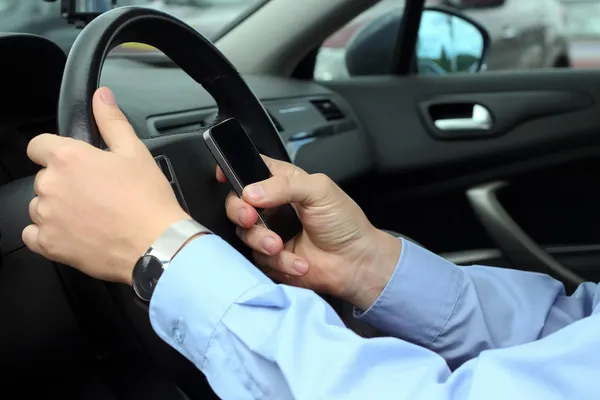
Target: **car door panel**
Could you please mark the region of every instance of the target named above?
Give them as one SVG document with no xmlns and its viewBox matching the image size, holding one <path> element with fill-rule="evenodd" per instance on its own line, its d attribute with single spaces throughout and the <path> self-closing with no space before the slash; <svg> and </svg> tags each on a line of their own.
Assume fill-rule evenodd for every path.
<svg viewBox="0 0 600 400">
<path fill-rule="evenodd" d="M 587 108 L 593 106 L 593 98 L 588 94 L 580 91 L 534 90 L 502 91 L 492 93 L 470 93 L 435 96 L 419 103 L 419 110 L 425 126 L 433 138 L 441 140 L 460 140 L 487 139 L 506 134 L 512 129 L 528 121 L 546 116 L 557 115 Z M 480 127 L 469 123 L 476 117 L 477 112 L 472 110 L 478 106 L 489 119 L 488 124 Z M 448 125 L 441 125 L 440 122 L 457 123 Z"/>
<path fill-rule="evenodd" d="M 600 195 L 590 189 L 595 183 L 595 171 L 600 170 L 600 84 L 600 71 L 542 70 L 538 72 L 491 72 L 474 75 L 387 77 L 368 77 L 327 83 L 328 87 L 339 94 L 349 103 L 371 140 L 375 161 L 375 171 L 363 180 L 341 183 L 377 226 L 406 234 L 437 253 L 494 248 L 495 244 L 481 224 L 467 199 L 466 192 L 474 186 L 498 180 L 508 182 L 499 199 L 519 226 L 540 246 L 589 245 L 600 244 L 596 228 Z M 494 114 L 495 135 L 442 141 L 431 134 L 436 129 L 423 111 L 423 104 L 439 104 L 440 100 L 450 103 L 483 104 Z M 577 257 L 578 270 L 588 279 L 596 279 L 600 270 L 596 256 Z M 512 267 L 527 269 L 527 264 Z"/>
<path fill-rule="evenodd" d="M 326 85 L 341 95 L 349 102 L 370 136 L 376 152 L 379 168 L 383 172 L 404 171 L 453 163 L 481 160 L 485 162 L 502 160 L 500 156 L 504 155 L 523 160 L 531 160 L 533 156 L 566 149 L 566 147 L 600 142 L 600 121 L 598 117 L 600 93 L 600 71 L 561 71 L 549 70 L 541 72 L 488 73 L 473 75 L 410 77 L 405 78 L 389 76 L 356 78 L 348 81 L 330 82 Z M 523 104 L 522 116 L 538 115 L 532 118 L 517 118 L 522 122 L 508 123 L 497 121 L 507 129 L 502 135 L 484 140 L 469 140 L 458 143 L 437 140 L 431 136 L 418 109 L 420 104 L 445 96 L 459 96 L 460 100 L 477 103 L 480 98 L 502 105 L 501 99 L 508 93 L 519 92 L 537 92 L 546 90 L 549 98 L 542 100 L 548 104 L 557 103 L 566 96 L 572 96 L 563 110 L 554 109 L 549 115 L 539 116 L 539 104 Z M 514 117 L 501 110 L 501 114 L 512 121 Z M 566 112 L 570 106 L 577 111 Z M 557 95 L 556 102 L 551 99 Z"/>
<path fill-rule="evenodd" d="M 596 282 L 600 281 L 600 245 L 581 245 L 579 246 L 549 246 L 544 249 L 546 251 L 574 272 L 582 276 L 586 276 L 592 281 Z M 470 251 L 440 254 L 445 258 L 459 265 L 488 265 L 506 268 L 514 268 L 514 266 L 502 256 L 501 252 L 496 249 L 478 249 Z"/>
</svg>

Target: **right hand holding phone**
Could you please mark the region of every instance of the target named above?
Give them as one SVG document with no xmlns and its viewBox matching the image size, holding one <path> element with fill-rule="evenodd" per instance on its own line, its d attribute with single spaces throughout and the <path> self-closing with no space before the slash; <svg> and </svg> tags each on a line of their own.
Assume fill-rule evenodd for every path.
<svg viewBox="0 0 600 400">
<path fill-rule="evenodd" d="M 258 265 L 267 268 L 267 275 L 285 284 L 311 289 L 319 292 L 328 293 L 348 301 L 362 309 L 367 309 L 377 298 L 393 273 L 401 252 L 401 241 L 373 226 L 358 205 L 329 178 L 322 174 L 310 174 L 291 164 L 262 156 L 273 176 L 267 180 L 245 187 L 241 200 L 233 191 L 226 199 L 227 217 L 238 226 L 237 232 L 242 241 L 254 250 L 253 255 Z M 256 223 L 258 219 L 256 208 L 272 208 L 289 202 L 294 206 L 303 225 L 303 232 L 285 244 L 277 234 Z M 221 183 L 226 181 L 223 172 L 217 167 L 217 178 Z"/>
</svg>

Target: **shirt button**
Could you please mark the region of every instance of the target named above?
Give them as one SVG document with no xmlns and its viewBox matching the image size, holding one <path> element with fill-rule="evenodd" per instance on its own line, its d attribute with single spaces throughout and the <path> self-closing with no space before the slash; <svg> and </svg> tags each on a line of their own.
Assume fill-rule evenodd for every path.
<svg viewBox="0 0 600 400">
<path fill-rule="evenodd" d="M 173 328 L 172 333 L 173 338 L 175 342 L 179 344 L 183 343 L 183 342 L 185 338 L 185 334 L 183 330 L 183 320 L 180 318 L 177 323 L 177 325 Z"/>
</svg>

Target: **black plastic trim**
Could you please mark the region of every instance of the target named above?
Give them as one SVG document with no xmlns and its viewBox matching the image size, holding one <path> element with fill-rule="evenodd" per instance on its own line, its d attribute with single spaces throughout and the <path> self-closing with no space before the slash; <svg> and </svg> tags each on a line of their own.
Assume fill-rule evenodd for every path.
<svg viewBox="0 0 600 400">
<path fill-rule="evenodd" d="M 507 186 L 506 182 L 498 181 L 475 187 L 467 191 L 467 198 L 477 217 L 492 239 L 508 260 L 512 262 L 519 269 L 548 274 L 560 280 L 570 289 L 584 282 L 584 279 L 564 266 L 541 247 L 518 226 L 500 203 L 497 196 L 499 191 Z"/>
<path fill-rule="evenodd" d="M 407 75 L 411 74 L 414 65 L 416 45 L 421 18 L 424 7 L 425 0 L 413 0 L 406 3 L 403 16 L 398 33 L 398 37 L 395 50 L 394 62 L 392 66 L 392 73 L 399 75 Z"/>
</svg>

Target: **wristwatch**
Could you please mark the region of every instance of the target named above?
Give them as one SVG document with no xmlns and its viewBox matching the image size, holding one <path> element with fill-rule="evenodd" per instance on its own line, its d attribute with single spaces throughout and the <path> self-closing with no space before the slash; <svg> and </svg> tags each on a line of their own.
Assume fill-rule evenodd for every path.
<svg viewBox="0 0 600 400">
<path fill-rule="evenodd" d="M 190 238 L 202 233 L 212 234 L 211 231 L 199 223 L 192 219 L 185 219 L 174 223 L 161 235 L 139 259 L 136 264 L 133 271 L 132 282 L 133 289 L 138 298 L 146 302 L 149 302 L 159 279 L 173 258 Z"/>
</svg>

